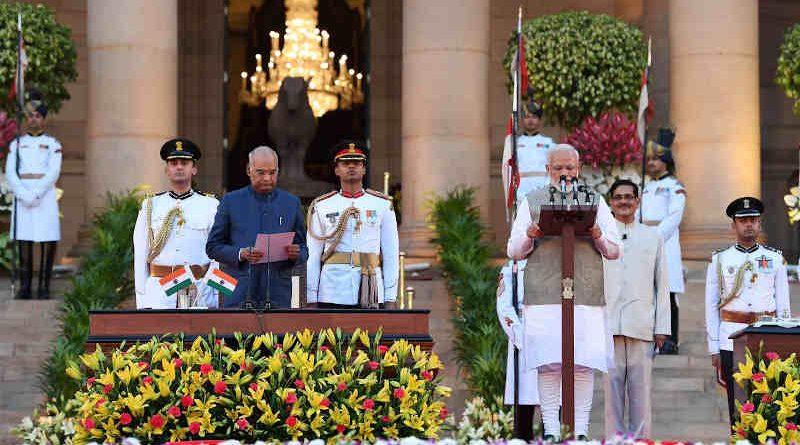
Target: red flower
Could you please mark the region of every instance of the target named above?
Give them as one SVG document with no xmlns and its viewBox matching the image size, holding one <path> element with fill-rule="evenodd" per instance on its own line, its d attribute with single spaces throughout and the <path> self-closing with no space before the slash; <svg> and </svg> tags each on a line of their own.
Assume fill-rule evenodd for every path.
<svg viewBox="0 0 800 445">
<path fill-rule="evenodd" d="M 760 382 L 763 380 L 764 376 L 764 374 L 759 372 L 760 373 L 754 373 L 752 376 L 752 380 L 755 382 Z"/>
<path fill-rule="evenodd" d="M 320 348 L 320 350 L 324 352 L 329 350 L 329 347 L 325 345 L 322 345 Z"/>
<path fill-rule="evenodd" d="M 303 381 L 299 379 L 295 379 L 297 380 L 294 380 L 294 385 L 299 389 L 304 389 L 305 385 Z"/>
<path fill-rule="evenodd" d="M 347 388 L 347 384 L 344 382 L 340 382 L 338 383 L 337 384 L 337 391 L 339 391 L 341 392 L 346 390 Z"/>
<path fill-rule="evenodd" d="M 103 392 L 107 394 L 108 393 L 113 389 L 113 384 L 108 384 L 104 386 L 103 391 Z"/>
<path fill-rule="evenodd" d="M 769 360 L 776 360 L 780 358 L 779 354 L 776 352 L 769 351 L 771 352 L 765 352 L 765 357 Z"/>
<path fill-rule="evenodd" d="M 325 398 L 320 403 L 321 406 L 326 407 L 326 408 L 330 406 L 330 403 L 329 399 Z"/>
<path fill-rule="evenodd" d="M 150 426 L 154 428 L 155 429 L 159 429 L 164 426 L 165 422 L 165 420 L 161 415 L 157 414 L 156 414 L 152 416 L 151 417 L 149 421 Z"/>
<path fill-rule="evenodd" d="M 773 401 L 772 397 L 768 394 L 764 394 L 761 399 L 761 402 L 764 403 L 770 403 Z"/>
<path fill-rule="evenodd" d="M 427 371 L 422 371 L 421 375 L 425 381 L 431 381 L 433 377 L 433 373 L 429 371 L 425 370 Z"/>
<path fill-rule="evenodd" d="M 284 400 L 286 404 L 294 404 L 297 400 L 297 398 L 295 394 L 291 392 L 286 395 L 285 400 Z"/>
<path fill-rule="evenodd" d="M 92 418 L 87 418 L 83 420 L 83 425 L 86 430 L 90 430 L 94 428 L 95 427 L 95 423 Z"/>
<path fill-rule="evenodd" d="M 227 384 L 223 381 L 219 381 L 214 384 L 214 392 L 217 394 L 223 394 L 227 389 Z"/>
<path fill-rule="evenodd" d="M 368 366 L 371 370 L 375 370 L 379 367 L 379 363 L 376 361 L 369 361 Z"/>
<path fill-rule="evenodd" d="M 742 405 L 741 404 L 741 409 L 742 413 L 751 413 L 754 411 L 755 407 L 753 403 L 749 401 Z"/>
<path fill-rule="evenodd" d="M 100 406 L 106 402 L 104 399 L 98 399 L 95 404 L 95 407 L 99 407 Z"/>
<path fill-rule="evenodd" d="M 150 376 L 146 376 L 142 379 L 142 383 L 145 385 L 151 385 L 153 382 L 153 378 Z"/>
<path fill-rule="evenodd" d="M 220 345 L 222 344 L 222 340 L 220 339 L 215 339 L 214 344 L 216 345 Z"/>
<path fill-rule="evenodd" d="M 142 361 L 141 360 L 138 364 L 139 367 L 143 370 L 145 370 L 149 368 L 149 363 Z"/>
<path fill-rule="evenodd" d="M 388 415 L 385 415 L 381 417 L 381 421 L 385 423 L 388 423 L 389 421 L 390 420 Z"/>
<path fill-rule="evenodd" d="M 190 395 L 185 395 L 181 397 L 181 402 L 180 402 L 183 407 L 187 408 L 193 405 L 194 403 L 193 397 Z"/>
<path fill-rule="evenodd" d="M 746 433 L 743 429 L 739 429 L 738 431 L 737 429 L 737 434 L 740 438 L 744 438 L 746 437 Z"/>
<path fill-rule="evenodd" d="M 371 399 L 365 399 L 363 403 L 363 408 L 368 411 L 373 410 L 375 405 L 374 401 Z"/>
<path fill-rule="evenodd" d="M 398 399 L 402 399 L 405 395 L 405 393 L 403 389 L 401 388 L 396 388 L 393 393 L 394 397 Z"/>
<path fill-rule="evenodd" d="M 132 421 L 132 417 L 130 414 L 126 413 L 122 413 L 120 416 L 119 420 L 119 424 L 124 426 L 130 424 Z"/>
<path fill-rule="evenodd" d="M 236 423 L 238 429 L 242 430 L 246 429 L 249 425 L 249 423 L 246 418 L 241 418 L 237 420 Z"/>
<path fill-rule="evenodd" d="M 293 416 L 289 416 L 286 420 L 286 424 L 290 427 L 294 427 L 297 423 L 297 418 Z"/>
<path fill-rule="evenodd" d="M 797 425 L 791 422 L 787 422 L 784 426 L 786 430 L 791 430 L 795 431 L 798 429 Z"/>
<path fill-rule="evenodd" d="M 282 344 L 280 343 L 276 343 L 274 347 L 277 349 L 282 349 Z"/>
<path fill-rule="evenodd" d="M 345 425 L 339 424 L 338 424 L 336 428 L 338 434 L 342 434 L 345 430 Z"/>
<path fill-rule="evenodd" d="M 213 371 L 213 369 L 214 369 L 212 365 L 208 363 L 205 363 L 200 366 L 200 370 L 201 374 L 206 375 Z"/>
<path fill-rule="evenodd" d="M 445 408 L 441 408 L 439 414 L 441 419 L 445 419 L 449 413 L 449 411 Z"/>
<path fill-rule="evenodd" d="M 192 422 L 189 426 L 189 432 L 194 435 L 198 434 L 199 433 L 201 428 L 201 424 L 198 422 Z"/>
<path fill-rule="evenodd" d="M 258 384 L 254 382 L 250 384 L 249 387 L 254 392 L 258 390 Z"/>
<path fill-rule="evenodd" d="M 382 344 L 378 346 L 378 350 L 380 354 L 384 354 L 389 351 L 389 347 L 385 345 L 383 345 Z"/>
<path fill-rule="evenodd" d="M 173 406 L 168 409 L 168 414 L 176 418 L 181 416 L 181 411 L 179 407 L 177 406 Z"/>
<path fill-rule="evenodd" d="M 92 386 L 96 380 L 96 378 L 94 377 L 89 377 L 87 380 L 87 389 L 91 389 Z"/>
<path fill-rule="evenodd" d="M 175 368 L 179 368 L 181 367 L 183 363 L 181 359 L 177 358 L 176 357 L 173 361 L 173 364 Z"/>
</svg>

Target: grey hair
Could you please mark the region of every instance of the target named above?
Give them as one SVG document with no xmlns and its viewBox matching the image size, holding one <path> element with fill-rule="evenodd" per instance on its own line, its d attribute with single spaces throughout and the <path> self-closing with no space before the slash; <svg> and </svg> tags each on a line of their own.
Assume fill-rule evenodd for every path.
<svg viewBox="0 0 800 445">
<path fill-rule="evenodd" d="M 248 165 L 252 165 L 254 158 L 261 155 L 268 154 L 272 155 L 275 162 L 276 170 L 278 167 L 278 156 L 276 151 L 268 146 L 263 145 L 255 148 L 249 152 L 248 157 Z"/>
<path fill-rule="evenodd" d="M 547 152 L 547 162 L 549 165 L 552 161 L 552 156 L 557 153 L 569 153 L 573 155 L 579 162 L 580 158 L 579 152 L 570 144 L 557 144 Z"/>
</svg>

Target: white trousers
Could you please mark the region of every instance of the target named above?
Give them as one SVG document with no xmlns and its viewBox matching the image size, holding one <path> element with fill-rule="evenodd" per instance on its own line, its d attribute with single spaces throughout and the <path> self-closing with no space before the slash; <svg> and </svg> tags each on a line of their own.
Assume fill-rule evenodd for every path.
<svg viewBox="0 0 800 445">
<path fill-rule="evenodd" d="M 652 417 L 651 410 L 651 392 L 654 343 L 624 336 L 614 336 L 614 359 L 615 367 L 609 370 L 604 379 L 605 407 L 605 437 L 610 440 L 616 433 L 629 434 L 635 434 L 637 438 L 650 438 Z M 625 403 L 627 395 L 629 414 L 627 424 L 624 420 Z"/>
<path fill-rule="evenodd" d="M 545 435 L 551 435 L 559 439 L 561 426 L 559 415 L 559 410 L 561 403 L 561 364 L 551 364 L 539 367 L 538 372 L 539 379 L 538 384 L 544 430 Z M 574 435 L 588 435 L 588 431 L 593 394 L 594 369 L 576 365 L 574 371 L 574 410 L 575 428 Z"/>
</svg>

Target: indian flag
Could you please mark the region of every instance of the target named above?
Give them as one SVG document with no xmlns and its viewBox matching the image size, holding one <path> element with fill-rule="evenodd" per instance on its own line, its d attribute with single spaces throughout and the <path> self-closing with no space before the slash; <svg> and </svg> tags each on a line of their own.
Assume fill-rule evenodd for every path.
<svg viewBox="0 0 800 445">
<path fill-rule="evenodd" d="M 238 282 L 235 278 L 225 273 L 218 268 L 213 268 L 207 277 L 207 284 L 211 287 L 217 290 L 226 296 L 231 296 Z"/>
<path fill-rule="evenodd" d="M 167 296 L 173 295 L 180 290 L 188 287 L 193 284 L 193 278 L 186 266 L 181 268 L 166 276 L 159 281 L 161 287 Z"/>
</svg>

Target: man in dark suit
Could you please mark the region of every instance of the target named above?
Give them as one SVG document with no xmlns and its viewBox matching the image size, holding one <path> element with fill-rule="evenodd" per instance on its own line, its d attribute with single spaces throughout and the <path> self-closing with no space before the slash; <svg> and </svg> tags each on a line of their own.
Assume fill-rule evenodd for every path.
<svg viewBox="0 0 800 445">
<path fill-rule="evenodd" d="M 268 297 L 272 308 L 288 308 L 291 302 L 291 275 L 294 265 L 306 262 L 308 257 L 304 219 L 299 198 L 277 187 L 278 159 L 276 152 L 269 147 L 261 146 L 250 151 L 247 172 L 252 184 L 224 195 L 220 204 L 206 246 L 208 256 L 222 264 L 222 270 L 238 280 L 237 286 L 232 296 L 225 301 L 225 308 L 237 308 L 245 301 L 249 291 L 255 307 L 264 307 Z M 253 248 L 259 233 L 277 233 L 294 232 L 293 243 L 287 247 L 288 260 L 263 264 L 256 264 L 266 253 Z"/>
</svg>

